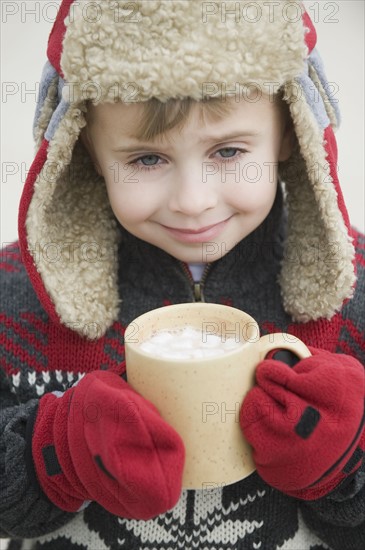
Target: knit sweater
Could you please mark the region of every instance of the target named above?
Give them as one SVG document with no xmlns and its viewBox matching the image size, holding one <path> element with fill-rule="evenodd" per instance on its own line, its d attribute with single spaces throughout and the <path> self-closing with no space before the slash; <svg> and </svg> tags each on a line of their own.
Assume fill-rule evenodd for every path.
<svg viewBox="0 0 365 550">
<path fill-rule="evenodd" d="M 364 333 L 365 289 L 365 237 L 352 228 L 356 254 L 357 281 L 354 296 L 330 319 L 321 319 L 303 324 L 293 322 L 283 308 L 277 278 L 282 260 L 286 220 L 281 193 L 278 193 L 274 206 L 265 221 L 252 233 L 217 261 L 207 265 L 200 285 L 194 282 L 187 265 L 158 248 L 135 237 L 120 227 L 122 238 L 118 253 L 121 267 L 118 287 L 122 305 L 118 319 L 103 337 L 93 341 L 82 338 L 78 333 L 50 320 L 35 293 L 24 268 L 17 242 L 2 250 L 1 275 L 1 430 L 0 458 L 2 495 L 0 502 L 0 536 L 12 538 L 11 549 L 96 550 L 123 548 L 130 550 L 184 549 L 215 550 L 280 550 L 362 550 L 365 546 L 365 466 L 328 496 L 315 501 L 302 501 L 287 496 L 267 485 L 256 472 L 239 482 L 225 486 L 208 486 L 200 490 L 182 490 L 180 499 L 173 509 L 148 521 L 126 519 L 112 515 L 93 501 L 76 514 L 64 512 L 51 503 L 42 492 L 32 472 L 27 420 L 36 410 L 39 399 L 47 392 L 65 391 L 85 374 L 97 369 L 110 369 L 126 378 L 123 339 L 125 328 L 134 318 L 154 308 L 199 300 L 230 305 L 245 311 L 257 320 L 262 334 L 283 331 L 296 335 L 308 345 L 334 352 L 353 355 L 365 365 Z"/>
</svg>

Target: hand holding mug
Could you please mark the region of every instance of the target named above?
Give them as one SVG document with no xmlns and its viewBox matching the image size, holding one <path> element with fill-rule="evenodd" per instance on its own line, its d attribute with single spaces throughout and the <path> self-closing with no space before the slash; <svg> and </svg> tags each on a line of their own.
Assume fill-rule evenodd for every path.
<svg viewBox="0 0 365 550">
<path fill-rule="evenodd" d="M 268 484 L 289 495 L 306 500 L 312 500 L 327 495 L 358 468 L 363 458 L 365 446 L 364 421 L 364 397 L 365 379 L 363 366 L 353 357 L 310 348 L 312 356 L 298 361 L 292 368 L 274 357 L 261 362 L 256 369 L 256 386 L 249 391 L 240 410 L 240 423 L 244 436 L 253 448 L 253 457 L 258 473 Z"/>
<path fill-rule="evenodd" d="M 239 411 L 245 395 L 254 386 L 256 366 L 262 361 L 270 350 L 281 348 L 289 349 L 302 358 L 310 356 L 309 350 L 299 339 L 283 333 L 271 334 L 260 338 L 258 325 L 252 317 L 238 309 L 213 303 L 185 303 L 159 308 L 148 312 L 134 320 L 125 331 L 125 344 L 127 379 L 133 388 L 156 406 L 162 416 L 179 434 L 184 442 L 186 455 L 182 483 L 184 488 L 201 489 L 212 484 L 219 485 L 233 483 L 247 476 L 255 470 L 251 446 L 242 434 L 239 422 Z M 181 329 L 191 327 L 201 330 L 201 339 L 219 335 L 223 348 L 227 338 L 234 338 L 240 344 L 227 353 L 198 358 L 181 357 L 160 357 L 156 353 L 144 351 L 142 344 L 154 334 L 161 331 Z"/>
</svg>

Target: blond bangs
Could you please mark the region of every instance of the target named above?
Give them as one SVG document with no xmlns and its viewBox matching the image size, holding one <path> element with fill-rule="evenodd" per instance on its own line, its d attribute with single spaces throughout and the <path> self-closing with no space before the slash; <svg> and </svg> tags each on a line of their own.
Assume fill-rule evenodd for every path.
<svg viewBox="0 0 365 550">
<path fill-rule="evenodd" d="M 200 109 L 200 116 L 203 121 L 205 117 L 215 121 L 221 119 L 228 114 L 231 109 L 231 104 L 224 102 L 219 98 L 212 98 L 200 101 L 199 102 L 188 97 L 183 99 L 171 99 L 164 103 L 154 98 L 142 104 L 143 108 L 140 122 L 133 137 L 141 141 L 152 141 L 154 138 L 167 132 L 173 128 L 181 126 L 185 123 L 193 107 L 199 105 Z"/>
</svg>

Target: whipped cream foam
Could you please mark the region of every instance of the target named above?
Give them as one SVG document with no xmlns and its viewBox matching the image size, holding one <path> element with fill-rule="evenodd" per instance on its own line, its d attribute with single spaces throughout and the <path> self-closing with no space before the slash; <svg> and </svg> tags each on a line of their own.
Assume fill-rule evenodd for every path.
<svg viewBox="0 0 365 550">
<path fill-rule="evenodd" d="M 164 329 L 156 332 L 150 337 L 140 344 L 140 349 L 145 352 L 158 357 L 174 359 L 191 359 L 220 356 L 232 351 L 242 345 L 243 342 L 233 337 L 225 337 L 222 335 L 210 334 L 196 328 L 188 326 L 180 329 Z"/>
</svg>

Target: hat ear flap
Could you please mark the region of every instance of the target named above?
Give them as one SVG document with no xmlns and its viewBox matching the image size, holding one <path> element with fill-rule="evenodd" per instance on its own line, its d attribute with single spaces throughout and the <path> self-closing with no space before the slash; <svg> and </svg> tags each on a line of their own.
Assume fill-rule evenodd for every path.
<svg viewBox="0 0 365 550">
<path fill-rule="evenodd" d="M 355 277 L 353 264 L 355 253 L 349 233 L 348 220 L 337 178 L 337 151 L 330 120 L 321 95 L 314 93 L 318 89 L 307 74 L 288 83 L 284 87 L 284 99 L 288 102 L 297 141 L 290 159 L 280 164 L 280 174 L 285 186 L 288 211 L 288 226 L 284 257 L 279 281 L 281 286 L 284 308 L 296 321 L 304 322 L 322 317 L 331 318 L 342 305 L 344 300 L 352 296 Z"/>
<path fill-rule="evenodd" d="M 41 276 L 46 290 L 51 299 L 48 312 L 53 318 L 58 317 L 65 326 L 90 339 L 99 338 L 117 318 L 119 309 L 119 298 L 117 281 L 118 255 L 117 251 L 119 239 L 117 225 L 110 207 L 103 178 L 98 175 L 90 158 L 78 137 L 83 123 L 78 119 L 80 111 L 71 107 L 58 127 L 48 147 L 47 158 L 35 181 L 32 198 L 27 211 L 26 222 L 28 245 L 36 270 Z"/>
<path fill-rule="evenodd" d="M 19 230 L 21 246 L 27 258 L 26 265 L 31 278 L 35 281 L 40 293 L 44 296 L 43 286 L 38 283 L 40 276 L 47 294 L 44 305 L 50 317 L 86 337 L 92 339 L 100 337 L 118 316 L 119 300 L 117 281 L 119 232 L 107 196 L 104 180 L 96 173 L 94 165 L 79 138 L 81 130 L 86 126 L 85 115 L 86 107 L 84 103 L 75 104 L 67 102 L 67 94 L 63 93 L 64 80 L 58 75 L 49 63 L 43 73 L 40 98 L 35 119 L 34 132 L 40 150 L 30 171 L 22 195 L 19 218 Z"/>
</svg>

